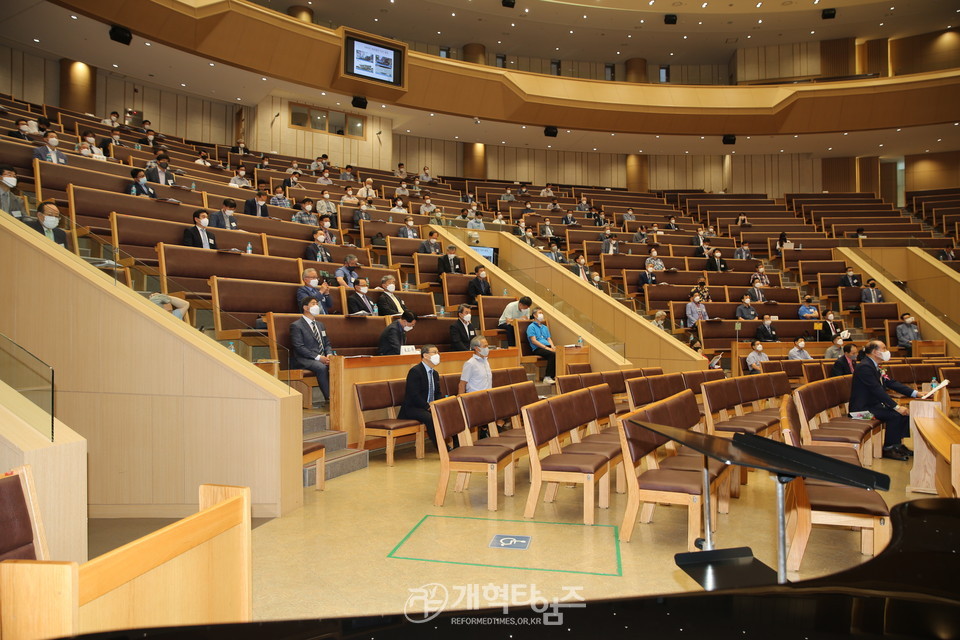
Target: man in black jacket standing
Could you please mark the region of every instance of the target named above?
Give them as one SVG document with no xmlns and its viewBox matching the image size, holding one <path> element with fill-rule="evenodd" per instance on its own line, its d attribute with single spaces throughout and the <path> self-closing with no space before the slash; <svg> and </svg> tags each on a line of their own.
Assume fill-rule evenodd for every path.
<svg viewBox="0 0 960 640">
<path fill-rule="evenodd" d="M 854 371 L 849 404 L 849 412 L 869 411 L 875 417 L 885 423 L 885 433 L 883 451 L 883 458 L 907 461 L 912 452 L 902 444 L 902 440 L 909 432 L 909 420 L 907 407 L 901 406 L 885 392 L 888 388 L 907 397 L 918 397 L 918 392 L 892 379 L 880 370 L 880 365 L 890 359 L 890 352 L 881 340 L 872 340 L 866 344 L 863 350 L 864 356 L 861 362 Z"/>
</svg>

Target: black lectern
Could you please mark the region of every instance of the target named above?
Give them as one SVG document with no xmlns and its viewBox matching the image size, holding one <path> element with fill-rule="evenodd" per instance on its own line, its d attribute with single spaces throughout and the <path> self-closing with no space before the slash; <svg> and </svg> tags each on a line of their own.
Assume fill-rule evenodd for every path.
<svg viewBox="0 0 960 640">
<path fill-rule="evenodd" d="M 782 584 L 786 582 L 786 544 L 784 486 L 797 477 L 811 478 L 869 490 L 888 490 L 890 485 L 889 476 L 819 454 L 762 437 L 748 434 L 735 434 L 732 439 L 708 435 L 686 429 L 632 420 L 634 424 L 682 444 L 704 455 L 702 503 L 703 507 L 705 536 L 701 551 L 676 554 L 675 559 L 677 565 L 707 590 L 768 585 L 775 581 Z M 713 458 L 726 464 L 755 468 L 771 472 L 776 475 L 778 532 L 778 567 L 776 573 L 754 557 L 750 548 L 714 549 L 708 474 L 705 458 Z"/>
</svg>

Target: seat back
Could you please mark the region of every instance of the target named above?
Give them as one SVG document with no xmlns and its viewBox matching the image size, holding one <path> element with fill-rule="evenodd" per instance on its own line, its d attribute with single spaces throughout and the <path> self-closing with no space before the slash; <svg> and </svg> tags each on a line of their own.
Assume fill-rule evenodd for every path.
<svg viewBox="0 0 960 640">
<path fill-rule="evenodd" d="M 525 428 L 528 435 L 528 442 L 532 440 L 534 447 L 538 448 L 556 437 L 558 432 L 550 402 L 545 399 L 522 407 Z M 532 465 L 537 457 L 531 451 L 530 458 Z"/>
<path fill-rule="evenodd" d="M 588 373 L 592 372 L 592 368 L 590 363 L 567 363 L 567 374 L 577 374 Z"/>
<path fill-rule="evenodd" d="M 581 387 L 585 388 L 603 383 L 603 377 L 601 372 L 591 372 L 589 373 L 580 374 L 580 383 Z"/>
<path fill-rule="evenodd" d="M 751 375 L 749 376 L 742 376 L 731 379 L 735 382 L 731 387 L 735 387 L 739 395 L 740 404 L 748 405 L 761 399 L 761 393 L 756 381 L 757 375 Z"/>
<path fill-rule="evenodd" d="M 437 430 L 439 436 L 438 441 L 442 441 L 450 438 L 464 431 L 466 427 L 463 414 L 457 397 L 449 397 L 433 402 L 431 407 L 435 420 L 434 428 Z"/>
<path fill-rule="evenodd" d="M 662 367 L 645 367 L 641 369 L 641 375 L 646 376 L 662 375 L 663 371 Z"/>
<path fill-rule="evenodd" d="M 517 405 L 521 409 L 527 405 L 537 402 L 538 396 L 535 385 L 532 381 L 528 381 L 510 386 L 512 387 Z"/>
<path fill-rule="evenodd" d="M 577 374 L 560 375 L 556 379 L 557 387 L 559 394 L 564 394 L 583 388 L 581 380 L 581 375 Z"/>
<path fill-rule="evenodd" d="M 459 389 L 460 373 L 448 373 L 440 375 L 440 391 L 443 396 L 457 396 Z"/>
<path fill-rule="evenodd" d="M 616 407 L 613 395 L 608 386 L 604 384 L 591 386 L 587 389 L 593 404 L 593 409 L 596 419 L 603 419 L 612 416 L 616 414 Z"/>
<path fill-rule="evenodd" d="M 442 273 L 440 278 L 442 289 L 444 305 L 449 307 L 469 302 L 467 294 L 469 283 L 475 277 L 464 274 Z"/>
<path fill-rule="evenodd" d="M 524 367 L 508 367 L 510 368 L 496 369 L 492 371 L 492 387 L 498 387 L 505 386 L 526 381 L 526 373 Z"/>
<path fill-rule="evenodd" d="M 804 382 L 807 383 L 825 379 L 825 377 L 822 364 L 818 362 L 804 362 L 802 366 L 803 378 Z"/>
<path fill-rule="evenodd" d="M 499 320 L 506 306 L 517 299 L 516 297 L 506 296 L 480 296 L 478 299 L 478 313 L 480 324 L 480 328 L 482 332 L 493 331 L 498 330 L 499 324 Z"/>
<path fill-rule="evenodd" d="M 615 395 L 621 395 L 626 392 L 625 387 L 623 372 L 619 370 L 614 370 L 612 371 L 606 371 L 601 373 L 603 383 L 607 384 L 610 388 L 611 393 Z"/>
<path fill-rule="evenodd" d="M 359 382 L 355 384 L 355 390 L 358 406 L 360 412 L 371 410 L 383 409 L 398 405 L 394 401 L 391 392 L 391 380 L 379 380 L 381 381 L 363 382 Z M 405 380 L 400 381 L 405 384 Z"/>
<path fill-rule="evenodd" d="M 631 379 L 626 382 L 627 393 L 630 406 L 635 409 L 646 405 L 653 402 L 653 396 L 648 377 L 640 377 Z"/>
<path fill-rule="evenodd" d="M 653 376 L 647 376 L 650 386 L 654 401 L 660 400 L 685 390 L 682 373 L 673 373 Z"/>
<path fill-rule="evenodd" d="M 467 428 L 471 429 L 475 427 L 485 426 L 495 421 L 497 416 L 492 403 L 489 390 L 483 390 L 464 394 L 459 397 L 465 423 Z"/>
<path fill-rule="evenodd" d="M 622 438 L 626 443 L 626 448 L 623 453 L 625 457 L 629 457 L 634 467 L 638 466 L 644 457 L 670 440 L 641 426 L 634 422 L 648 422 L 656 424 L 664 424 L 670 420 L 670 411 L 663 401 L 658 401 L 624 415 L 620 421 L 620 427 L 622 431 Z"/>
<path fill-rule="evenodd" d="M 29 480 L 24 478 L 25 470 L 21 468 L 13 474 L 0 478 L 0 561 L 9 560 L 31 560 L 46 559 L 45 544 L 34 535 L 40 532 L 39 523 L 34 520 L 39 517 L 32 502 L 36 498 L 31 496 Z"/>
<path fill-rule="evenodd" d="M 488 393 L 494 414 L 496 419 L 505 421 L 511 419 L 515 416 L 519 415 L 520 411 L 516 396 L 512 386 L 504 386 L 491 388 Z"/>
<path fill-rule="evenodd" d="M 800 416 L 798 412 L 796 403 L 792 395 L 787 394 L 782 397 L 779 414 L 780 420 L 780 429 L 783 442 L 792 446 L 800 447 L 802 443 L 801 438 Z"/>
<path fill-rule="evenodd" d="M 388 380 L 392 399 L 393 406 L 398 406 L 402 405 L 405 399 L 406 385 L 406 380 L 402 378 Z"/>
</svg>

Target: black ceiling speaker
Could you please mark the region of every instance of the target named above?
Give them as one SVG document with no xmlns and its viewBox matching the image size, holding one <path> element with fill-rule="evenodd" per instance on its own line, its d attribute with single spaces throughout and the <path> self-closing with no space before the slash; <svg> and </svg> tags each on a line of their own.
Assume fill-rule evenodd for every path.
<svg viewBox="0 0 960 640">
<path fill-rule="evenodd" d="M 678 18 L 676 14 L 666 14 L 664 17 L 664 24 L 669 25 L 676 25 L 678 21 Z"/>
<path fill-rule="evenodd" d="M 725 145 L 736 145 L 736 136 L 732 134 L 725 134 L 722 138 L 722 143 Z"/>
<path fill-rule="evenodd" d="M 516 0 L 502 0 L 502 6 L 506 8 L 515 8 L 516 2 Z"/>
<path fill-rule="evenodd" d="M 547 137 L 557 137 L 558 133 L 557 127 L 553 126 L 546 126 L 544 129 L 544 135 Z"/>
<path fill-rule="evenodd" d="M 116 25 L 112 25 L 109 31 L 109 36 L 111 40 L 126 45 L 130 45 L 132 38 L 132 34 L 129 29 Z"/>
<path fill-rule="evenodd" d="M 354 96 L 352 99 L 352 106 L 359 109 L 367 109 L 368 102 L 366 98 L 362 96 Z"/>
<path fill-rule="evenodd" d="M 836 16 L 836 8 L 826 8 L 822 10 L 821 16 L 823 20 L 834 19 Z"/>
</svg>

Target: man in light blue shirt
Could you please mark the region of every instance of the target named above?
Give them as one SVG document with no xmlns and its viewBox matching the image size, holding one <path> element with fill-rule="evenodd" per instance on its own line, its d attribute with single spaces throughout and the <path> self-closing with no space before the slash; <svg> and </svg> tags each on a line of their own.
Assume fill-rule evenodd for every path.
<svg viewBox="0 0 960 640">
<path fill-rule="evenodd" d="M 533 315 L 534 321 L 528 326 L 526 334 L 532 354 L 544 358 L 547 362 L 546 372 L 543 380 L 544 384 L 553 384 L 554 380 L 556 364 L 556 348 L 553 343 L 549 329 L 542 309 L 536 309 Z"/>
<path fill-rule="evenodd" d="M 466 225 L 468 229 L 485 230 L 485 226 L 483 222 L 483 216 L 478 211 L 472 218 L 470 213 L 468 213 L 468 221 Z"/>
<path fill-rule="evenodd" d="M 801 336 L 794 339 L 795 346 L 788 352 L 788 360 L 811 360 L 812 358 L 810 354 L 805 349 L 805 340 Z"/>
<path fill-rule="evenodd" d="M 813 304 L 811 297 L 807 296 L 804 301 L 800 306 L 798 310 L 798 318 L 804 320 L 814 320 L 819 318 L 819 313 L 817 308 Z"/>
</svg>

